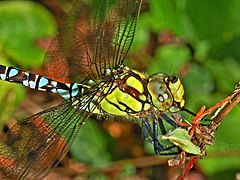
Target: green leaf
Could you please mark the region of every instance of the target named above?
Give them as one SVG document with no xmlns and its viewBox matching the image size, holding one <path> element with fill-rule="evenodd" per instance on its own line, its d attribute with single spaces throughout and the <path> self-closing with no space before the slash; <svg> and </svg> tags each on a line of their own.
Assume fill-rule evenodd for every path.
<svg viewBox="0 0 240 180">
<path fill-rule="evenodd" d="M 151 12 L 149 20 L 149 24 L 155 32 L 161 30 L 168 30 L 176 34 L 178 34 L 183 31 L 182 30 L 181 13 L 181 9 L 179 6 L 179 2 L 178 2 L 174 0 L 164 0 L 166 1 L 160 0 L 153 0 L 149 2 Z"/>
<path fill-rule="evenodd" d="M 193 154 L 197 155 L 201 155 L 201 153 L 200 148 L 193 144 L 191 141 L 190 137 L 188 133 L 185 129 L 179 128 L 177 128 L 163 136 L 162 135 L 162 139 L 166 139 L 170 140 L 170 141 L 178 146 L 187 152 Z"/>
<path fill-rule="evenodd" d="M 11 1 L 9 2 L 0 2 L 0 45 L 5 54 L 11 58 L 15 63 L 20 64 L 24 67 L 33 67 L 41 65 L 45 54 L 43 50 L 38 47 L 36 41 L 39 39 L 52 37 L 56 31 L 56 27 L 55 22 L 51 14 L 44 8 L 36 3 L 28 1 Z"/>
<path fill-rule="evenodd" d="M 218 42 L 233 37 L 235 34 L 240 32 L 240 16 L 239 11 L 240 5 L 240 1 L 231 0 L 225 1 L 204 0 L 198 1 L 187 0 L 186 7 L 186 12 L 194 28 L 196 35 L 201 39 L 210 39 Z"/>
<path fill-rule="evenodd" d="M 174 45 L 166 45 L 157 49 L 157 51 L 156 55 L 153 60 L 153 61 L 149 66 L 149 73 L 152 74 L 157 72 L 161 72 L 177 74 L 180 70 L 183 65 L 187 62 L 190 56 L 188 48 L 187 48 L 183 46 L 182 47 Z"/>
<path fill-rule="evenodd" d="M 110 162 L 111 157 L 110 152 L 107 151 L 108 146 L 107 142 L 110 142 L 109 137 L 106 133 L 104 133 L 98 128 L 96 124 L 93 120 L 89 119 L 87 123 L 81 129 L 76 138 L 72 146 L 70 151 L 74 158 L 80 162 L 83 162 L 88 164 L 91 165 L 96 168 L 98 167 L 102 167 L 103 164 L 108 164 L 106 163 Z M 78 154 L 81 153 L 84 152 L 84 155 Z"/>
</svg>

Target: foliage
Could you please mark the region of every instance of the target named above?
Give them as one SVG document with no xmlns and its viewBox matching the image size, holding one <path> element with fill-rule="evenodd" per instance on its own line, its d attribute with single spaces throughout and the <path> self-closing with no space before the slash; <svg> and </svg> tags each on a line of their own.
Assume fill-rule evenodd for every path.
<svg viewBox="0 0 240 180">
<path fill-rule="evenodd" d="M 141 15 L 139 21 L 139 32 L 149 34 L 150 32 L 159 33 L 163 31 L 169 31 L 184 42 L 189 42 L 195 51 L 192 55 L 189 47 L 183 44 L 173 43 L 161 46 L 157 50 L 155 57 L 146 56 L 141 58 L 145 58 L 151 63 L 148 67 L 148 72 L 152 73 L 158 71 L 169 72 L 169 70 L 181 76 L 185 85 L 186 94 L 187 108 L 197 112 L 202 105 L 209 107 L 230 94 L 233 90 L 235 85 L 240 79 L 240 60 L 239 53 L 240 45 L 239 41 L 240 31 L 240 23 L 239 2 L 231 0 L 227 2 L 219 1 L 191 1 L 187 0 L 183 1 L 163 1 L 153 0 L 149 2 L 150 10 Z M 229 170 L 229 171 L 240 166 L 240 145 L 238 129 L 240 124 L 239 117 L 240 117 L 239 104 L 226 118 L 215 134 L 216 144 L 208 149 L 207 153 L 207 157 L 199 162 L 205 173 L 209 176 L 220 172 Z M 135 42 L 141 43 L 140 41 L 141 37 L 150 37 L 148 36 L 140 36 L 136 35 Z M 210 158 L 221 151 L 222 157 Z M 236 156 L 230 157 L 228 155 L 234 152 L 238 152 Z M 142 42 L 146 42 L 145 38 Z"/>
<path fill-rule="evenodd" d="M 41 38 L 45 38 L 53 35 L 56 30 L 55 22 L 49 12 L 44 8 L 36 3 L 23 1 L 22 2 L 16 1 L 7 2 L 3 1 L 4 2 L 0 2 L 0 63 L 4 65 L 12 65 L 21 68 L 26 69 L 32 67 L 40 66 L 42 62 L 45 52 L 41 48 L 37 47 L 37 40 Z M 0 130 L 11 116 L 15 109 L 23 99 L 25 95 L 24 88 L 14 84 L 10 84 L 5 82 L 0 82 L 1 91 L 0 96 L 0 113 L 1 117 Z"/>
<path fill-rule="evenodd" d="M 143 2 L 142 12 L 140 16 L 135 37 L 132 48 L 126 62 L 134 68 L 148 72 L 150 74 L 161 71 L 167 73 L 179 74 L 185 86 L 187 107 L 196 113 L 202 105 L 211 106 L 231 93 L 235 85 L 240 79 L 240 56 L 239 52 L 240 46 L 240 2 L 232 0 L 226 1 L 209 0 L 196 1 L 184 0 L 180 1 L 170 0 L 166 1 L 162 0 L 151 0 Z M 23 1 L 0 1 L 0 63 L 6 65 L 12 65 L 27 70 L 41 65 L 44 55 L 44 51 L 36 45 L 36 40 L 52 37 L 56 29 L 56 24 L 50 12 L 35 2 Z M 226 175 L 229 171 L 228 179 L 233 170 L 240 167 L 240 147 L 239 134 L 240 120 L 239 104 L 227 117 L 223 122 L 216 133 L 216 143 L 207 150 L 208 156 L 199 162 L 200 167 L 207 176 L 214 178 L 214 174 L 225 172 Z M 121 157 L 120 153 L 112 145 L 117 143 L 106 132 L 96 127 L 94 123 L 89 126 L 84 126 L 85 130 L 81 129 L 80 134 L 80 138 L 76 140 L 71 151 L 74 158 L 81 162 L 84 162 L 94 167 L 94 163 L 98 166 L 102 164 Z M 1 91 L 0 96 L 0 102 L 1 128 L 5 124 L 6 120 L 10 118 L 14 110 L 20 103 L 24 99 L 25 91 L 22 87 L 4 82 L 0 82 Z M 153 34 L 160 39 L 154 47 L 154 53 L 149 55 L 148 50 L 151 44 L 151 38 Z M 164 36 L 163 32 L 169 32 L 171 41 L 166 43 L 158 43 Z M 231 157 L 227 155 L 234 152 L 236 155 Z M 219 153 L 223 156 L 214 156 Z M 122 144 L 127 143 L 126 140 Z M 84 152 L 84 156 L 80 155 Z"/>
</svg>

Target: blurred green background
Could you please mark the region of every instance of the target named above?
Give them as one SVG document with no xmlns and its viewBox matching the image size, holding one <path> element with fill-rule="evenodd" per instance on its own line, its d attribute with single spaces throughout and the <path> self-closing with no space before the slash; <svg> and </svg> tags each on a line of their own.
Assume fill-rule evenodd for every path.
<svg viewBox="0 0 240 180">
<path fill-rule="evenodd" d="M 132 48 L 126 60 L 126 64 L 134 68 L 151 74 L 159 71 L 178 75 L 182 79 L 185 89 L 186 107 L 196 113 L 203 104 L 209 107 L 231 94 L 235 85 L 240 79 L 240 1 L 231 0 L 227 1 L 211 0 L 194 1 L 186 0 L 148 0 L 143 3 Z M 64 14 L 71 6 L 71 1 L 50 1 L 0 1 L 0 64 L 14 66 L 29 71 L 42 74 L 41 66 L 49 43 L 56 33 L 58 25 L 62 23 Z M 145 149 L 141 134 L 141 130 L 135 125 L 117 122 L 97 122 L 93 120 L 89 120 L 79 134 L 72 147 L 69 157 L 87 166 L 89 175 L 93 178 L 106 178 L 107 173 L 96 171 L 100 168 L 104 165 L 118 160 L 132 158 L 141 158 L 153 153 L 149 144 Z M 196 169 L 209 179 L 216 179 L 235 178 L 237 172 L 240 173 L 240 109 L 238 104 L 224 120 L 216 132 L 215 144 L 207 149 L 207 157 L 198 161 Z M 58 97 L 48 94 L 36 92 L 17 85 L 4 82 L 0 82 L 0 126 L 1 130 L 6 123 L 24 118 L 39 110 L 47 108 L 62 101 Z M 164 160 L 164 164 L 154 165 L 146 167 L 147 171 L 139 176 L 139 169 L 136 169 L 136 164 L 127 163 L 119 173 L 119 177 L 153 177 L 154 173 L 163 179 L 171 171 Z M 158 166 L 164 169 L 159 171 Z"/>
</svg>

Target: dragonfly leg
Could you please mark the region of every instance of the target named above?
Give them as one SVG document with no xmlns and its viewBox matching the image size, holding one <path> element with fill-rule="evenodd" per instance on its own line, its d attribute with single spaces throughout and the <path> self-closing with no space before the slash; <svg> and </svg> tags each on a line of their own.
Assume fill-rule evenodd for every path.
<svg viewBox="0 0 240 180">
<path fill-rule="evenodd" d="M 165 127 L 163 123 L 163 121 L 161 117 L 158 117 L 158 122 L 162 135 L 165 135 L 167 132 Z"/>
<path fill-rule="evenodd" d="M 167 132 L 165 127 L 163 123 L 163 119 L 169 123 L 169 124 L 175 128 L 179 126 L 177 124 L 174 120 L 174 119 L 169 118 L 166 114 L 162 113 L 160 113 L 156 121 L 156 118 L 153 118 L 153 129 L 152 133 L 153 135 L 152 140 L 153 138 L 154 149 L 156 154 L 167 155 L 173 155 L 177 154 L 180 150 L 176 145 L 166 146 L 161 145 L 161 144 L 158 139 L 158 125 L 160 128 L 162 136 L 163 134 L 164 136 Z M 174 148 L 175 150 L 175 151 L 173 150 Z M 156 116 L 151 116 L 154 117 Z"/>
<path fill-rule="evenodd" d="M 164 148 L 160 143 L 158 140 L 158 126 L 157 122 L 153 123 L 153 129 L 151 126 L 148 120 L 143 120 L 142 123 L 142 130 L 143 138 L 146 139 L 147 137 L 147 132 L 151 137 L 151 139 L 148 139 L 148 142 L 152 143 L 154 145 L 154 149 L 156 154 L 159 154 L 160 151 L 164 149 Z"/>
<path fill-rule="evenodd" d="M 164 146 L 162 146 L 158 140 L 158 124 L 156 120 L 157 119 L 153 119 L 153 136 L 154 150 L 156 154 L 160 154 L 165 149 Z M 163 130 L 166 134 L 166 131 L 163 125 L 163 127 L 159 126 L 161 127 L 161 131 Z"/>
<path fill-rule="evenodd" d="M 163 118 L 166 122 L 168 122 L 171 126 L 175 128 L 179 126 L 178 125 L 177 122 L 173 119 L 172 119 L 165 114 L 166 113 L 162 113 L 160 114 L 159 115 L 159 119 Z"/>
<path fill-rule="evenodd" d="M 152 126 L 150 123 L 148 119 L 143 119 L 142 124 L 142 130 L 143 138 L 146 139 L 147 139 L 147 132 L 151 137 L 151 139 L 146 140 L 152 144 L 153 144 L 155 153 L 157 154 L 164 155 L 176 154 L 175 152 L 173 153 L 172 154 L 171 149 L 176 147 L 175 145 L 171 146 L 167 146 L 167 147 L 161 144 L 158 139 L 158 126 L 159 126 L 158 122 L 156 118 L 156 116 L 151 116 L 153 117 Z M 166 134 L 166 131 L 164 125 L 162 128 L 160 124 L 162 134 Z"/>
<path fill-rule="evenodd" d="M 153 132 L 150 124 L 147 120 L 143 120 L 142 123 L 142 131 L 143 139 L 147 139 L 148 136 L 147 133 L 150 134 L 150 135 L 152 139 L 152 136 Z M 150 143 L 152 143 L 152 140 L 149 140 Z"/>
<path fill-rule="evenodd" d="M 180 150 L 177 146 L 173 144 L 169 146 L 170 145 L 165 146 L 160 143 L 158 139 L 158 125 L 161 125 L 157 123 L 160 122 L 162 122 L 162 119 L 158 119 L 158 121 L 154 118 L 152 122 L 153 122 L 152 125 L 150 123 L 148 119 L 143 119 L 142 124 L 142 131 L 143 137 L 145 140 L 146 138 L 149 143 L 153 144 L 155 153 L 161 155 L 175 155 L 179 153 L 180 151 Z M 166 131 L 164 125 L 163 127 L 159 126 L 161 127 L 161 132 L 164 134 L 162 135 L 166 134 Z M 151 139 L 147 139 L 147 132 L 151 137 Z"/>
</svg>

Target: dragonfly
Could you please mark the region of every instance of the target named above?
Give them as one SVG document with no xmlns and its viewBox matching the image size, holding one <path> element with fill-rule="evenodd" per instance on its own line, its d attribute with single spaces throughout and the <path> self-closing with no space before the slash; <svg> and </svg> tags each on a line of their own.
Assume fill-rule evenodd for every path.
<svg viewBox="0 0 240 180">
<path fill-rule="evenodd" d="M 156 153 L 161 154 L 168 153 L 173 154 L 178 152 L 177 146 L 166 147 L 157 140 L 159 124 L 162 134 L 166 133 L 163 123 L 163 119 L 173 126 L 177 126 L 176 122 L 167 116 L 165 112 L 174 113 L 184 109 L 184 88 L 179 77 L 160 72 L 152 75 L 144 74 L 123 64 L 132 44 L 141 7 L 142 0 L 76 0 L 74 4 L 58 34 L 52 41 L 44 60 L 44 76 L 31 73 L 12 67 L 0 65 L 0 80 L 16 83 L 39 91 L 43 91 L 60 95 L 64 100 L 61 104 L 38 113 L 17 123 L 8 130 L 0 142 L 0 179 L 41 179 L 54 169 L 66 154 L 80 129 L 90 116 L 99 116 L 103 118 L 118 118 L 142 124 L 143 132 L 148 132 L 152 137 Z M 171 151 L 171 147 L 176 149 Z"/>
</svg>

